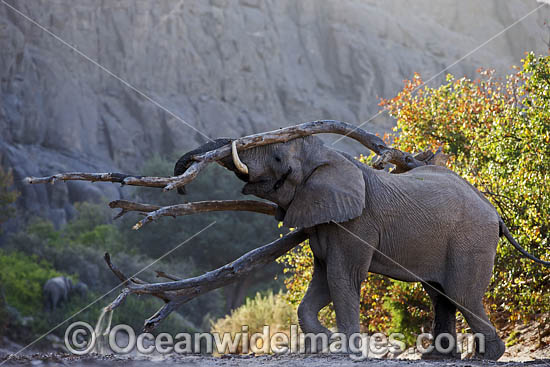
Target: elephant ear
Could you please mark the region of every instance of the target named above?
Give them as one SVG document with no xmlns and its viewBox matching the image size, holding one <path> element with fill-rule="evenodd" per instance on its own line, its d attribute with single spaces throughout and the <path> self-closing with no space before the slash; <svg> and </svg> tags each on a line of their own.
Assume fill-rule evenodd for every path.
<svg viewBox="0 0 550 367">
<path fill-rule="evenodd" d="M 342 155 L 334 151 L 330 151 L 327 155 L 327 159 L 315 167 L 301 185 L 297 187 L 294 198 L 288 208 L 284 218 L 284 224 L 289 227 L 300 227 L 305 228 L 332 221 L 339 222 L 344 222 L 357 217 L 361 215 L 365 206 L 365 183 L 361 169 Z"/>
<path fill-rule="evenodd" d="M 71 279 L 66 277 L 64 277 L 64 281 L 65 283 L 66 289 L 70 291 L 73 287 L 73 283 Z"/>
</svg>

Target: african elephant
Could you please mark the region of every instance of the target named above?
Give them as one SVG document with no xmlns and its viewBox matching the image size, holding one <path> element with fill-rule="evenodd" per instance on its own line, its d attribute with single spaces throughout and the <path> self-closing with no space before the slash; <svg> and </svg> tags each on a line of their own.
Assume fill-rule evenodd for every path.
<svg viewBox="0 0 550 367">
<path fill-rule="evenodd" d="M 87 285 L 83 282 L 79 282 L 75 285 L 70 278 L 60 276 L 49 279 L 45 284 L 43 288 L 44 306 L 47 311 L 54 311 L 62 302 L 66 302 L 72 294 L 76 293 L 83 296 L 87 293 L 88 289 Z"/>
<path fill-rule="evenodd" d="M 497 360 L 504 352 L 505 346 L 485 313 L 482 298 L 490 280 L 499 236 L 504 234 L 516 248 L 531 258 L 512 238 L 496 210 L 482 194 L 465 180 L 447 168 L 436 166 L 423 166 L 401 174 L 392 174 L 364 165 L 349 155 L 330 149 L 318 137 L 310 136 L 284 142 L 253 147 L 237 153 L 234 145 L 233 156 L 219 162 L 247 183 L 241 191 L 278 204 L 278 218 L 288 227 L 298 227 L 307 229 L 314 258 L 314 274 L 298 310 L 300 326 L 305 333 L 331 333 L 319 320 L 318 312 L 332 301 L 335 309 L 338 331 L 350 335 L 359 331 L 360 286 L 370 272 L 409 282 L 421 281 L 432 302 L 435 313 L 433 336 L 446 333 L 456 336 L 455 317 L 457 308 L 463 314 L 474 333 L 482 333 L 485 338 L 485 350 L 480 357 Z M 189 162 L 189 154 L 176 163 L 175 175 L 182 174 Z M 227 139 L 219 139 L 218 146 L 225 144 Z M 434 352 L 430 357 L 443 357 Z"/>
</svg>

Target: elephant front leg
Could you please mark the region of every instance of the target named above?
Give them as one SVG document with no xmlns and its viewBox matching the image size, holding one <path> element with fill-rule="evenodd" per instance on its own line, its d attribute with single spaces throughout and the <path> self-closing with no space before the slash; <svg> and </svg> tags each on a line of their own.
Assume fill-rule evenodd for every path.
<svg viewBox="0 0 550 367">
<path fill-rule="evenodd" d="M 371 227 L 365 228 L 362 222 L 353 222 L 348 223 L 349 229 L 339 224 L 340 230 L 331 234 L 330 242 L 327 247 L 327 277 L 330 293 L 334 306 L 338 332 L 346 335 L 351 348 L 353 343 L 355 348 L 362 347 L 363 341 L 355 335 L 360 333 L 360 291 L 362 281 L 366 279 L 374 251 L 378 246 L 378 233 Z"/>
<path fill-rule="evenodd" d="M 332 262 L 327 269 L 328 273 L 327 277 L 331 296 L 334 306 L 336 317 L 338 332 L 344 334 L 349 338 L 352 334 L 360 332 L 360 317 L 359 313 L 360 307 L 360 289 L 362 280 L 367 276 L 358 271 L 353 271 L 353 267 L 344 266 L 338 262 Z"/>
<path fill-rule="evenodd" d="M 318 318 L 318 314 L 320 310 L 330 303 L 331 299 L 327 282 L 327 278 L 326 265 L 322 261 L 315 257 L 314 260 L 314 272 L 306 293 L 298 308 L 298 315 L 299 323 L 303 333 L 309 333 L 318 334 L 325 333 L 329 339 L 331 333 L 326 327 L 322 325 Z M 323 348 L 320 339 L 315 348 L 311 345 L 312 339 L 305 337 L 305 353 L 311 353 L 320 352 Z"/>
</svg>

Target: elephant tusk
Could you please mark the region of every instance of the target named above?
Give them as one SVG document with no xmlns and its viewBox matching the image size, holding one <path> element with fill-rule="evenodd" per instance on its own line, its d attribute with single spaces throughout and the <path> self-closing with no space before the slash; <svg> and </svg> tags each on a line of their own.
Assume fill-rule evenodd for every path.
<svg viewBox="0 0 550 367">
<path fill-rule="evenodd" d="M 248 174 L 248 168 L 239 158 L 236 146 L 236 141 L 234 140 L 231 147 L 232 153 L 233 162 L 236 167 L 240 172 L 244 174 Z"/>
</svg>

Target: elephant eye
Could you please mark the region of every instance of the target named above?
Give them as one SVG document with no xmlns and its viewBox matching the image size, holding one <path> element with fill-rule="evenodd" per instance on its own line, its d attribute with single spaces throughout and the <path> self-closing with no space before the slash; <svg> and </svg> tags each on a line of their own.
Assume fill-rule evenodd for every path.
<svg viewBox="0 0 550 367">
<path fill-rule="evenodd" d="M 279 156 L 275 156 L 275 161 L 280 162 L 281 162 L 281 158 Z"/>
</svg>

